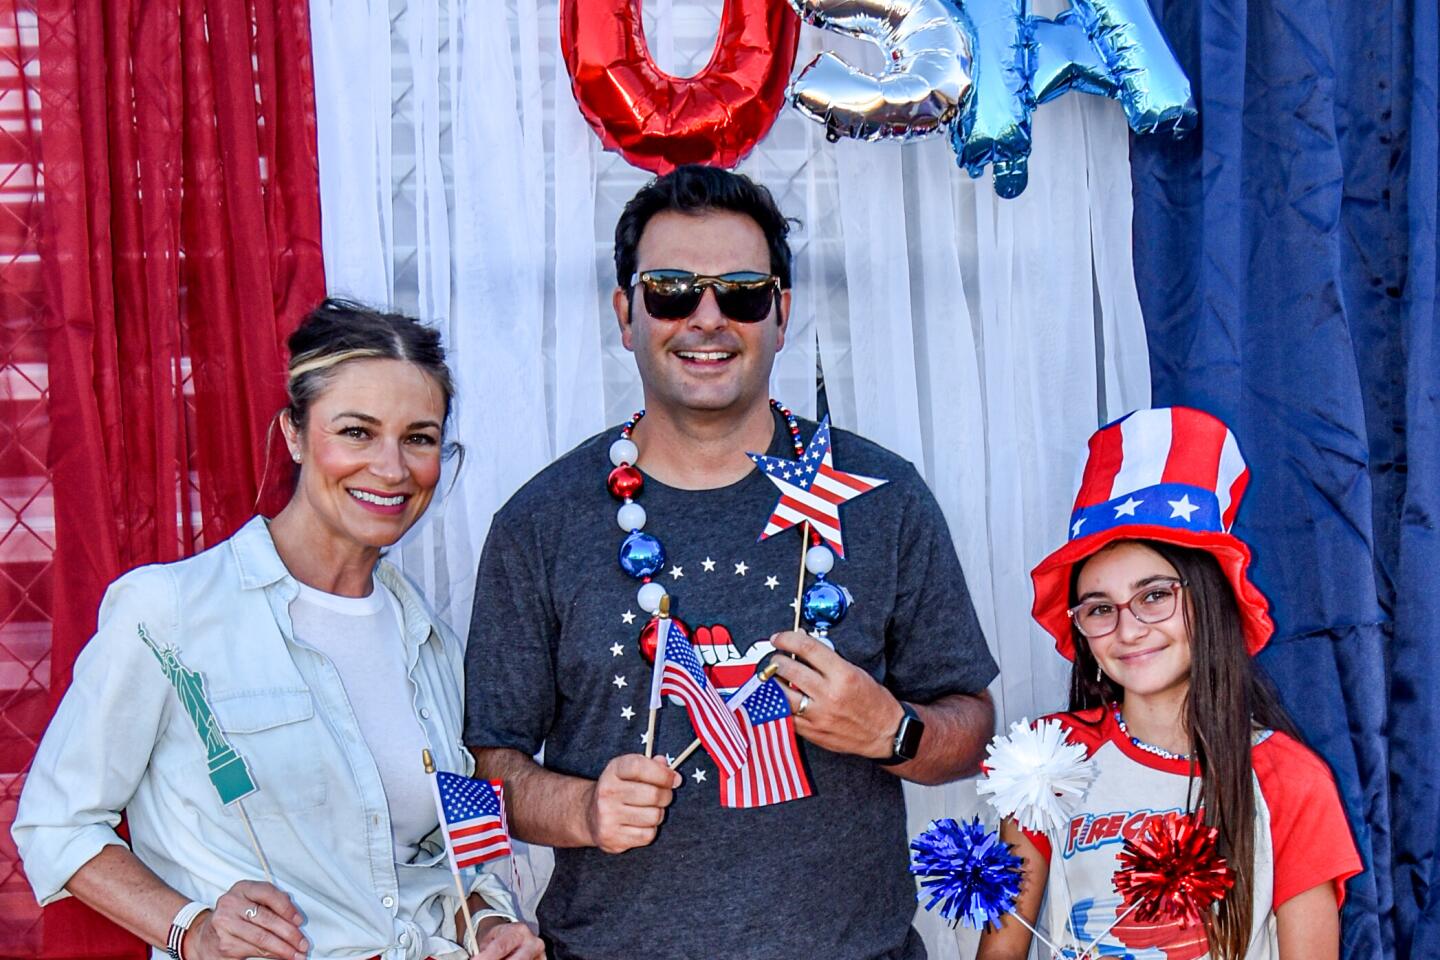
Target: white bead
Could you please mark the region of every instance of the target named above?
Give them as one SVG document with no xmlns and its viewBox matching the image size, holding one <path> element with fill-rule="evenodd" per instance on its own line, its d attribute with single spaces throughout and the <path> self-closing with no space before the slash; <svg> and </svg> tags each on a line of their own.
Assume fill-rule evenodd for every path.
<svg viewBox="0 0 1440 960">
<path fill-rule="evenodd" d="M 646 513 L 641 505 L 632 501 L 626 503 L 620 507 L 617 513 L 617 521 L 621 530 L 628 532 L 642 529 L 646 521 Z"/>
<path fill-rule="evenodd" d="M 667 592 L 661 583 L 651 582 L 642 585 L 639 590 L 637 596 L 638 603 L 646 613 L 654 614 L 659 611 L 661 601 Z"/>
<path fill-rule="evenodd" d="M 636 464 L 638 457 L 638 448 L 634 442 L 627 438 L 619 438 L 613 442 L 609 449 L 609 457 L 613 465 L 619 466 L 625 463 Z"/>
<path fill-rule="evenodd" d="M 835 560 L 833 552 L 824 544 L 810 547 L 805 554 L 805 566 L 808 572 L 817 576 L 822 576 L 829 573 L 833 568 Z"/>
</svg>

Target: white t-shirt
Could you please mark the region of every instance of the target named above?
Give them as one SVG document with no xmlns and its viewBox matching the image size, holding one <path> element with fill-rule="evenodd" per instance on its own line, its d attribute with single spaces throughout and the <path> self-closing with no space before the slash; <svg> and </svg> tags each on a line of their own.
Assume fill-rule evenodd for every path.
<svg viewBox="0 0 1440 960">
<path fill-rule="evenodd" d="M 1210 955 L 1203 928 L 1195 924 L 1184 930 L 1176 923 L 1144 923 L 1127 916 L 1113 881 L 1125 841 L 1143 830 L 1148 818 L 1191 808 L 1186 796 L 1198 797 L 1199 782 L 1190 783 L 1188 761 L 1162 758 L 1137 746 L 1119 730 L 1112 709 L 1098 709 L 1052 715 L 1066 729 L 1068 742 L 1083 744 L 1098 773 L 1061 840 L 1058 858 L 1045 835 L 1027 834 L 1050 862 L 1045 926 L 1087 946 L 1098 937 L 1098 956 L 1128 960 L 1204 960 Z M 1252 754 L 1256 799 L 1256 836 L 1253 871 L 1252 938 L 1245 960 L 1273 960 L 1278 956 L 1273 912 L 1290 897 L 1328 881 L 1334 885 L 1338 908 L 1344 897 L 1344 881 L 1362 869 L 1331 772 L 1307 747 L 1280 732 L 1258 736 Z"/>
<path fill-rule="evenodd" d="M 295 637 L 328 657 L 338 673 L 361 732 L 374 759 L 387 801 L 397 862 L 411 862 L 417 853 L 419 842 L 437 828 L 438 818 L 431 789 L 420 758 L 428 743 L 414 712 L 414 691 L 406 670 L 402 611 L 394 595 L 375 578 L 369 595 L 359 598 L 332 595 L 299 583 L 300 592 L 289 606 Z"/>
</svg>

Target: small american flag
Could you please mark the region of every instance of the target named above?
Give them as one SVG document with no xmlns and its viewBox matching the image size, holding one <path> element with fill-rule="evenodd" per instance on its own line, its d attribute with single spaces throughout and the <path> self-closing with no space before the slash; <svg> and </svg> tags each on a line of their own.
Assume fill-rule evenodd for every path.
<svg viewBox="0 0 1440 960">
<path fill-rule="evenodd" d="M 660 707 L 662 696 L 673 696 L 684 704 L 698 738 L 722 772 L 736 772 L 744 765 L 748 748 L 747 742 L 734 716 L 708 681 L 703 667 L 690 641 L 673 626 L 673 621 L 665 618 L 658 629 L 655 673 L 652 681 L 651 710 Z"/>
<path fill-rule="evenodd" d="M 504 814 L 502 781 L 479 780 L 441 771 L 435 774 L 434 787 L 437 806 L 442 818 L 447 849 L 454 867 L 458 870 L 511 854 L 510 840 Z"/>
<path fill-rule="evenodd" d="M 812 789 L 802 761 L 788 702 L 777 680 L 770 679 L 755 686 L 748 684 L 739 689 L 730 700 L 749 745 L 748 757 L 744 766 L 734 776 L 722 771 L 720 788 L 721 806 L 731 808 L 753 808 L 811 796 Z"/>
<path fill-rule="evenodd" d="M 842 472 L 833 466 L 828 416 L 820 424 L 800 460 L 794 460 L 753 453 L 747 454 L 780 491 L 781 496 L 758 539 L 762 541 L 793 526 L 806 523 L 843 559 L 844 553 L 839 508 L 842 504 L 889 481 Z"/>
</svg>

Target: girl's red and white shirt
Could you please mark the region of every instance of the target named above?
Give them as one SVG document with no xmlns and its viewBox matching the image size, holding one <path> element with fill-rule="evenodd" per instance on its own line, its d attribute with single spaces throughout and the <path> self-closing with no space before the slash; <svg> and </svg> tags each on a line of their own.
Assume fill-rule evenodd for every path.
<svg viewBox="0 0 1440 960">
<path fill-rule="evenodd" d="M 1028 835 L 1050 863 L 1042 931 L 1064 931 L 1052 938 L 1058 945 L 1087 947 L 1099 938 L 1092 956 L 1148 960 L 1202 960 L 1209 952 L 1202 927 L 1139 923 L 1132 915 L 1115 923 L 1125 910 L 1112 882 L 1124 841 L 1140 833 L 1149 818 L 1199 805 L 1200 782 L 1189 778 L 1189 761 L 1161 757 L 1136 745 L 1120 729 L 1110 708 L 1051 715 L 1067 729 L 1069 742 L 1084 744 L 1098 774 L 1063 836 Z M 1245 960 L 1276 960 L 1274 910 L 1291 897 L 1326 882 L 1333 884 L 1338 908 L 1344 898 L 1344 881 L 1363 870 L 1333 778 L 1325 763 L 1306 747 L 1284 733 L 1259 733 L 1251 753 L 1257 799 L 1252 940 Z"/>
</svg>

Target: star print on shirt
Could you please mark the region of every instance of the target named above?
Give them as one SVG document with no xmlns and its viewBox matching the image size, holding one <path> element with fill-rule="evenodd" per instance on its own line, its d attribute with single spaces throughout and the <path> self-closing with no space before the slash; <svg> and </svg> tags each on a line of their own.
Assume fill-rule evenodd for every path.
<svg viewBox="0 0 1440 960">
<path fill-rule="evenodd" d="M 649 737 L 648 731 L 640 735 L 640 741 L 642 746 L 648 743 Z"/>
<path fill-rule="evenodd" d="M 622 718 L 628 721 L 632 719 L 635 715 L 635 711 L 628 705 L 622 708 L 621 713 Z"/>
<path fill-rule="evenodd" d="M 738 575 L 745 576 L 749 568 L 744 561 L 735 564 L 735 573 Z"/>
<path fill-rule="evenodd" d="M 613 644 L 610 648 L 613 657 L 618 657 L 622 655 L 624 648 L 619 642 Z"/>
<path fill-rule="evenodd" d="M 713 572 L 717 563 L 712 558 L 706 557 L 702 563 L 703 572 Z"/>
<path fill-rule="evenodd" d="M 764 585 L 768 588 L 772 590 L 778 587 L 779 583 L 778 578 L 772 575 L 767 575 Z"/>
<path fill-rule="evenodd" d="M 618 688 L 624 688 L 627 684 L 626 678 L 622 675 L 615 675 L 612 683 Z"/>
<path fill-rule="evenodd" d="M 683 577 L 683 568 L 677 565 L 672 565 L 669 574 L 673 579 L 679 579 Z"/>
<path fill-rule="evenodd" d="M 702 769 L 697 768 L 693 771 L 692 776 L 696 783 L 701 783 L 706 782 L 706 772 Z"/>
<path fill-rule="evenodd" d="M 622 622 L 626 625 L 631 625 L 634 621 L 636 616 L 632 611 L 628 610 L 621 616 Z"/>
</svg>

